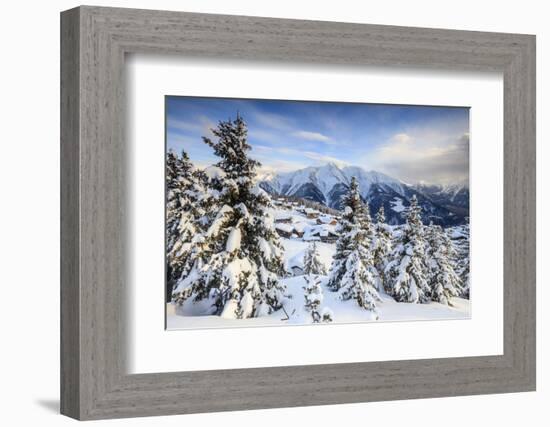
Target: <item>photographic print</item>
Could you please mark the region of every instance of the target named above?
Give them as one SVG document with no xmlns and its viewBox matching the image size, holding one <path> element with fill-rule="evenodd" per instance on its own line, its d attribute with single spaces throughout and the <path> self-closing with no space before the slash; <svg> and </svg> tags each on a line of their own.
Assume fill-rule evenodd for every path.
<svg viewBox="0 0 550 427">
<path fill-rule="evenodd" d="M 278 100 L 165 96 L 166 159 L 166 219 L 166 329 L 184 329 L 396 321 L 459 319 L 470 318 L 469 143 L 469 107 L 456 107 Z"/>
</svg>

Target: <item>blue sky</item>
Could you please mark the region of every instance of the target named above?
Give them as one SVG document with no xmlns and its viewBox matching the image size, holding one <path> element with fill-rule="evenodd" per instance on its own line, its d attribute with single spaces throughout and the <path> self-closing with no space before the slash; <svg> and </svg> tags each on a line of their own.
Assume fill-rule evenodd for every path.
<svg viewBox="0 0 550 427">
<path fill-rule="evenodd" d="M 260 161 L 264 172 L 279 172 L 290 171 L 313 165 L 321 165 L 331 161 L 339 165 L 357 165 L 369 170 L 381 171 L 406 182 L 450 183 L 466 181 L 468 177 L 469 139 L 469 108 L 365 104 L 266 100 L 231 99 L 190 97 L 166 97 L 167 148 L 180 152 L 184 148 L 194 163 L 201 167 L 215 163 L 218 159 L 212 154 L 212 149 L 202 142 L 201 136 L 213 137 L 210 131 L 221 120 L 234 119 L 238 112 L 247 122 L 249 134 L 249 141 L 252 146 L 250 156 Z"/>
</svg>

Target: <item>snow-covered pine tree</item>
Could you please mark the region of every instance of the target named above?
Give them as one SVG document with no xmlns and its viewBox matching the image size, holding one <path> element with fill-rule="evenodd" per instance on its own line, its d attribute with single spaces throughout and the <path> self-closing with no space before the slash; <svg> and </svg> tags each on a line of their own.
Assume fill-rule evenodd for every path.
<svg viewBox="0 0 550 427">
<path fill-rule="evenodd" d="M 401 235 L 398 237 L 393 250 L 390 256 L 390 261 L 386 266 L 385 271 L 385 275 L 390 293 L 398 302 L 425 303 L 430 301 L 430 290 L 426 275 L 427 269 L 425 258 L 425 250 L 426 244 L 423 229 L 424 227 L 421 221 L 421 209 L 418 203 L 415 195 L 413 195 L 407 212 L 406 223 L 402 228 Z"/>
<path fill-rule="evenodd" d="M 462 296 L 467 299 L 470 299 L 470 262 L 469 255 L 465 256 L 462 268 L 459 272 L 459 276 L 461 280 L 462 286 Z"/>
<path fill-rule="evenodd" d="M 379 291 L 385 290 L 386 281 L 384 272 L 386 265 L 388 262 L 388 257 L 391 252 L 391 245 L 392 235 L 390 227 L 386 224 L 384 208 L 382 205 L 376 215 L 376 223 L 374 227 L 374 238 L 372 244 L 373 262 L 377 275 L 377 287 Z"/>
<path fill-rule="evenodd" d="M 190 298 L 195 301 L 207 298 L 211 301 L 210 313 L 228 318 L 245 318 L 266 315 L 281 308 L 286 288 L 278 279 L 283 273 L 282 247 L 274 227 L 273 219 L 268 210 L 271 204 L 269 196 L 255 185 L 254 181 L 259 162 L 249 158 L 248 153 L 251 148 L 247 141 L 247 128 L 243 118 L 238 115 L 235 120 L 220 121 L 217 128 L 211 130 L 218 141 L 203 136 L 204 142 L 213 148 L 220 160 L 215 166 L 220 172 L 210 182 L 209 192 L 212 196 L 207 211 L 213 218 L 206 230 L 193 238 L 191 255 L 188 260 L 190 267 L 189 274 L 179 282 L 175 292 L 180 302 Z"/>
<path fill-rule="evenodd" d="M 460 278 L 462 287 L 462 297 L 470 299 L 470 225 L 468 220 L 465 225 L 461 226 L 459 234 L 461 237 L 454 240 L 456 253 L 454 266 L 456 271 Z"/>
<path fill-rule="evenodd" d="M 176 230 L 182 208 L 180 200 L 180 195 L 181 191 L 178 179 L 180 175 L 180 163 L 177 155 L 171 150 L 167 152 L 166 165 L 166 195 L 167 199 L 166 212 L 166 238 L 167 252 L 172 251 L 176 236 Z"/>
<path fill-rule="evenodd" d="M 359 219 L 363 229 L 365 233 L 366 239 L 369 243 L 369 249 L 371 249 L 375 236 L 375 228 L 370 212 L 370 207 L 368 201 L 363 201 L 360 196 L 359 191 L 359 185 L 357 182 L 357 195 L 358 199 L 361 204 L 361 212 L 359 215 Z M 357 179 L 354 177 L 352 177 L 352 181 Z M 373 268 L 370 270 L 374 270 Z M 372 272 L 375 273 L 375 271 Z"/>
<path fill-rule="evenodd" d="M 427 252 L 426 250 L 428 273 L 428 280 L 431 291 L 431 299 L 445 305 L 452 305 L 451 298 L 459 296 L 462 292 L 459 278 L 452 265 L 452 260 L 456 254 L 449 237 L 440 226 L 431 224 L 426 229 Z"/>
<path fill-rule="evenodd" d="M 331 290 L 338 291 L 343 300 L 355 299 L 360 307 L 376 312 L 376 303 L 380 298 L 376 290 L 375 278 L 373 274 L 373 259 L 370 251 L 371 237 L 373 233 L 370 218 L 360 198 L 357 181 L 353 176 L 347 193 L 343 199 L 344 212 L 337 228 L 340 236 L 336 244 L 336 250 L 331 267 L 328 285 Z"/>
<path fill-rule="evenodd" d="M 326 269 L 321 260 L 317 248 L 315 241 L 313 241 L 308 247 L 306 251 L 304 256 L 304 260 L 303 273 L 306 275 L 314 274 L 319 275 L 326 275 Z"/>
<path fill-rule="evenodd" d="M 316 277 L 312 275 L 305 275 L 304 279 L 306 283 L 303 287 L 304 293 L 304 307 L 306 311 L 310 313 L 311 317 L 313 323 L 317 323 L 321 321 L 321 316 L 318 310 L 323 298 L 320 284 L 320 280 Z"/>
<path fill-rule="evenodd" d="M 167 155 L 166 172 L 167 205 L 166 214 L 167 292 L 167 300 L 170 300 L 173 287 L 185 272 L 185 264 L 190 248 L 190 243 L 192 238 L 201 226 L 201 217 L 204 213 L 202 208 L 204 193 L 204 179 L 200 172 L 194 169 L 185 150 L 179 157 L 170 150 Z"/>
<path fill-rule="evenodd" d="M 304 300 L 305 298 L 304 306 L 306 311 L 310 313 L 312 321 L 312 323 L 327 322 L 331 322 L 333 318 L 332 312 L 326 307 L 322 310 L 320 309 L 323 299 L 323 293 L 319 277 L 312 274 L 309 274 L 304 276 L 306 283 L 303 287 L 304 291 Z"/>
</svg>

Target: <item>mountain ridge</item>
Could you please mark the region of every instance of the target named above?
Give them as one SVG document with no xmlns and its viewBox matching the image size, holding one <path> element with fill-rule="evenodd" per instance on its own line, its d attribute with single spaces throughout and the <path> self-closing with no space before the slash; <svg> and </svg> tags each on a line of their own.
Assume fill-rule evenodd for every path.
<svg viewBox="0 0 550 427">
<path fill-rule="evenodd" d="M 295 197 L 316 201 L 334 209 L 341 209 L 341 198 L 346 192 L 352 177 L 356 178 L 363 201 L 368 202 L 373 215 L 382 205 L 385 210 L 387 219 L 390 224 L 402 224 L 405 219 L 403 213 L 409 203 L 411 196 L 416 195 L 423 210 L 423 220 L 426 224 L 431 221 L 437 224 L 445 226 L 457 225 L 465 223 L 469 212 L 469 189 L 466 185 L 455 184 L 446 186 L 426 184 L 409 184 L 378 171 L 369 171 L 357 166 L 348 166 L 340 167 L 332 162 L 321 166 L 311 166 L 294 171 L 274 174 L 261 180 L 258 185 L 270 194 Z"/>
</svg>

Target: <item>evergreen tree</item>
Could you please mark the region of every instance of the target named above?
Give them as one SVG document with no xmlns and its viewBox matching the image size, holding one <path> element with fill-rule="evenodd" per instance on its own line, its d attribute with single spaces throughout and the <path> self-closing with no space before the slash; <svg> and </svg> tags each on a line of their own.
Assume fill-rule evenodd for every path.
<svg viewBox="0 0 550 427">
<path fill-rule="evenodd" d="M 178 157 L 171 149 L 167 154 L 166 165 L 166 195 L 167 199 L 166 210 L 166 238 L 167 252 L 171 251 L 175 242 L 177 225 L 179 222 L 179 216 L 182 209 L 182 205 L 180 201 L 180 197 L 181 191 L 179 183 L 180 169 L 180 163 Z"/>
<path fill-rule="evenodd" d="M 212 130 L 218 141 L 203 137 L 204 142 L 213 148 L 220 160 L 215 166 L 220 172 L 209 182 L 209 192 L 212 196 L 207 207 L 207 218 L 213 218 L 204 232 L 196 234 L 192 240 L 190 255 L 187 261 L 190 271 L 178 284 L 174 297 L 181 303 L 190 298 L 194 301 L 209 299 L 211 303 L 210 313 L 229 318 L 245 318 L 266 315 L 282 307 L 285 289 L 278 277 L 283 274 L 282 248 L 268 209 L 271 205 L 270 197 L 253 183 L 259 163 L 247 157 L 251 147 L 247 141 L 247 127 L 242 117 L 238 116 L 235 120 L 220 121 L 217 128 Z"/>
<path fill-rule="evenodd" d="M 459 228 L 458 235 L 459 237 L 453 240 L 456 255 L 454 261 L 454 267 L 461 281 L 462 292 L 461 296 L 468 299 L 470 298 L 470 230 L 469 221 L 464 225 Z"/>
<path fill-rule="evenodd" d="M 376 302 L 380 300 L 376 287 L 375 277 L 373 273 L 374 268 L 372 255 L 370 251 L 371 239 L 373 232 L 370 216 L 360 198 L 356 179 L 353 176 L 347 194 L 343 197 L 344 212 L 337 228 L 340 236 L 336 244 L 336 250 L 331 267 L 328 285 L 331 290 L 338 291 L 343 300 L 355 299 L 359 306 L 369 310 L 376 311 Z"/>
<path fill-rule="evenodd" d="M 195 171 L 186 152 L 182 151 L 181 158 L 171 151 L 167 153 L 166 172 L 166 188 L 167 192 L 166 225 L 167 283 L 167 301 L 171 298 L 172 290 L 174 286 L 184 273 L 185 267 L 185 262 L 189 252 L 191 239 L 200 228 L 201 217 L 204 213 L 202 208 L 204 195 L 204 180 L 200 172 Z"/>
<path fill-rule="evenodd" d="M 319 275 L 326 275 L 326 269 L 321 260 L 317 248 L 316 243 L 312 242 L 309 246 L 304 256 L 304 264 L 303 273 L 306 275 L 314 274 Z"/>
<path fill-rule="evenodd" d="M 384 271 L 387 263 L 388 263 L 388 257 L 391 251 L 391 246 L 392 235 L 390 227 L 386 224 L 384 209 L 382 205 L 376 215 L 376 223 L 374 229 L 374 238 L 372 246 L 373 258 L 373 263 L 376 270 L 377 278 L 377 287 L 380 292 L 385 288 L 385 283 L 386 283 Z"/>
<path fill-rule="evenodd" d="M 451 298 L 458 296 L 463 292 L 460 283 L 460 279 L 456 273 L 452 265 L 452 260 L 456 255 L 450 239 L 440 226 L 431 224 L 427 228 L 426 237 L 428 245 L 426 254 L 427 258 L 428 274 L 432 300 L 447 305 L 451 305 Z"/>
<path fill-rule="evenodd" d="M 305 310 L 311 314 L 312 323 L 327 322 L 331 322 L 333 318 L 332 312 L 327 308 L 320 310 L 323 299 L 323 294 L 320 279 L 316 276 L 312 274 L 304 275 L 305 282 L 307 283 L 303 286 L 305 302 L 304 304 Z"/>
<path fill-rule="evenodd" d="M 391 255 L 391 260 L 387 265 L 385 271 L 385 275 L 390 293 L 398 302 L 424 303 L 430 300 L 430 290 L 426 275 L 427 269 L 425 261 L 425 249 L 426 245 L 421 218 L 421 209 L 418 205 L 417 200 L 414 194 L 407 212 L 406 223 L 402 228 L 401 234 L 397 239 L 394 249 Z"/>
</svg>

